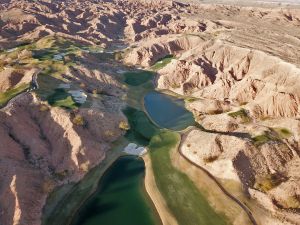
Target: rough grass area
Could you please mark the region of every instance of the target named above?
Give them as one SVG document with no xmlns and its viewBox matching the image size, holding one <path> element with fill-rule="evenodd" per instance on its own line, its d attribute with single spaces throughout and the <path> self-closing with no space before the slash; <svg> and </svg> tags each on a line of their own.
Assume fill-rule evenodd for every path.
<svg viewBox="0 0 300 225">
<path fill-rule="evenodd" d="M 256 179 L 254 187 L 255 188 L 263 192 L 267 192 L 272 189 L 274 188 L 283 182 L 286 181 L 287 178 L 285 177 L 281 174 L 277 173 L 278 174 L 268 174 L 264 176 L 258 177 Z"/>
<path fill-rule="evenodd" d="M 128 72 L 124 73 L 124 82 L 128 84 L 129 85 L 134 86 L 138 86 L 145 83 L 153 78 L 153 73 L 148 71 L 140 71 L 136 72 Z"/>
<path fill-rule="evenodd" d="M 30 84 L 26 84 L 24 83 L 20 85 L 19 86 L 6 91 L 7 92 L 1 93 L 0 94 L 0 107 L 4 106 L 9 100 L 21 93 L 30 87 Z"/>
<path fill-rule="evenodd" d="M 172 59 L 176 58 L 172 55 L 168 55 L 164 57 L 165 58 L 160 59 L 153 65 L 151 67 L 152 70 L 156 71 L 161 69 L 171 62 L 172 60 Z"/>
<path fill-rule="evenodd" d="M 243 109 L 243 108 L 239 110 L 234 112 L 230 112 L 227 114 L 235 119 L 241 119 L 243 123 L 246 123 L 251 121 L 251 119 L 248 115 L 245 109 Z"/>
<path fill-rule="evenodd" d="M 156 183 L 168 206 L 180 225 L 194 225 L 198 224 L 213 225 L 224 225 L 229 223 L 223 215 L 217 214 L 209 204 L 205 197 L 197 188 L 193 182 L 189 179 L 187 175 L 181 172 L 174 167 L 171 162 L 170 153 L 177 145 L 180 139 L 179 133 L 166 131 L 162 131 L 151 139 L 149 146 L 149 150 Z"/>
<path fill-rule="evenodd" d="M 269 141 L 274 140 L 266 133 L 259 135 L 253 137 L 252 139 L 255 145 L 258 146 L 259 146 L 268 142 Z"/>
<path fill-rule="evenodd" d="M 187 97 L 189 98 L 185 98 L 185 102 L 191 103 L 196 101 L 199 99 L 192 97 Z"/>
<path fill-rule="evenodd" d="M 265 131 L 263 134 L 252 137 L 252 139 L 255 145 L 258 146 L 259 146 L 266 143 L 270 141 L 282 141 L 282 139 L 285 139 L 290 137 L 293 135 L 292 132 L 285 128 L 270 128 L 270 131 Z"/>
<path fill-rule="evenodd" d="M 52 95 L 48 96 L 47 100 L 50 105 L 56 107 L 61 107 L 69 109 L 75 109 L 80 106 L 80 105 L 73 100 L 72 96 L 63 89 L 59 88 L 58 87 Z"/>
<path fill-rule="evenodd" d="M 280 139 L 283 139 L 291 137 L 293 135 L 292 132 L 285 128 L 273 128 L 273 129 L 277 134 Z"/>
</svg>

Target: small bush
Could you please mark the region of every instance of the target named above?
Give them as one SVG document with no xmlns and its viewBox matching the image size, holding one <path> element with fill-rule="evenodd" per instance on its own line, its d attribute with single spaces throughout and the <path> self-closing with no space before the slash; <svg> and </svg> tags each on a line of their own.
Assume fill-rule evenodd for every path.
<svg viewBox="0 0 300 225">
<path fill-rule="evenodd" d="M 185 101 L 191 103 L 197 100 L 197 98 L 189 97 L 190 98 L 186 98 Z"/>
<path fill-rule="evenodd" d="M 204 158 L 204 162 L 207 163 L 211 163 L 218 159 L 218 156 L 210 156 L 206 158 Z"/>
<path fill-rule="evenodd" d="M 95 88 L 92 92 L 94 95 L 101 93 L 96 89 Z"/>
<path fill-rule="evenodd" d="M 40 111 L 43 112 L 50 110 L 49 109 L 49 107 L 45 104 L 41 104 L 39 108 Z"/>
<path fill-rule="evenodd" d="M 248 115 L 245 109 L 243 109 L 243 108 L 235 112 L 231 112 L 227 114 L 235 119 L 239 118 L 243 121 L 242 122 L 246 123 L 251 121 L 251 119 Z"/>
<path fill-rule="evenodd" d="M 116 52 L 114 55 L 115 60 L 120 61 L 125 57 L 123 55 L 125 54 L 121 52 Z"/>
<path fill-rule="evenodd" d="M 123 130 L 127 130 L 126 131 L 130 129 L 130 127 L 128 123 L 129 122 L 123 121 L 122 120 L 119 124 L 119 128 Z"/>
<path fill-rule="evenodd" d="M 271 140 L 273 139 L 266 133 L 264 133 L 264 134 L 253 137 L 252 140 L 253 140 L 255 145 L 258 146 L 266 143 Z"/>
<path fill-rule="evenodd" d="M 53 174 L 55 178 L 59 180 L 63 180 L 69 173 L 69 171 L 67 170 L 63 170 L 65 171 L 56 172 Z"/>
<path fill-rule="evenodd" d="M 285 200 L 285 204 L 284 207 L 286 208 L 295 209 L 300 208 L 300 197 L 298 196 L 290 196 Z"/>
<path fill-rule="evenodd" d="M 207 111 L 207 114 L 210 115 L 214 115 L 223 113 L 223 110 L 221 109 L 215 109 Z"/>
<path fill-rule="evenodd" d="M 275 128 L 273 129 L 277 134 L 280 139 L 290 138 L 288 137 L 292 136 L 292 132 L 285 128 Z"/>
<path fill-rule="evenodd" d="M 73 119 L 72 121 L 75 125 L 84 126 L 85 124 L 84 118 L 80 115 L 78 113 Z"/>
<path fill-rule="evenodd" d="M 87 162 L 81 164 L 80 166 L 80 170 L 84 172 L 88 172 L 89 170 L 89 163 L 90 165 L 89 161 L 85 161 Z"/>
<path fill-rule="evenodd" d="M 256 178 L 256 181 L 254 187 L 255 188 L 263 192 L 267 192 L 277 186 L 281 183 L 285 181 L 287 179 L 281 174 L 277 173 L 275 174 L 268 174 L 265 176 L 260 177 Z"/>
</svg>

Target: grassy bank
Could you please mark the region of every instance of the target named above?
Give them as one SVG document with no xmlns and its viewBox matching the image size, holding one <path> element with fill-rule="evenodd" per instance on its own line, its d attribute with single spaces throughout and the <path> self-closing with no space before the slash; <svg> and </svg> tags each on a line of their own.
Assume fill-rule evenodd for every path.
<svg viewBox="0 0 300 225">
<path fill-rule="evenodd" d="M 0 107 L 3 107 L 8 101 L 24 91 L 29 88 L 30 84 L 26 84 L 24 83 L 22 84 L 17 87 L 11 89 L 3 93 L 0 93 Z"/>
<path fill-rule="evenodd" d="M 172 164 L 170 155 L 170 151 L 175 148 L 176 148 L 180 140 L 180 136 L 178 133 L 167 131 L 162 131 L 153 137 L 150 142 L 149 147 L 151 160 L 156 183 L 161 193 L 164 197 L 169 208 L 177 220 L 179 224 L 184 225 L 217 225 L 215 224 L 222 225 L 229 224 L 224 216 L 216 213 L 210 205 L 205 197 L 197 188 L 193 182 L 189 179 L 187 175 L 176 169 Z"/>
</svg>

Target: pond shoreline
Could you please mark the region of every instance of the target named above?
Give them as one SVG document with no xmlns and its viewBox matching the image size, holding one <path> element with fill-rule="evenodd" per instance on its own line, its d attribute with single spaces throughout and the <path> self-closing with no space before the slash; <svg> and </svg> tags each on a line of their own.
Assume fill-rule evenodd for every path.
<svg viewBox="0 0 300 225">
<path fill-rule="evenodd" d="M 147 154 L 142 157 L 144 161 L 145 165 L 145 186 L 147 193 L 154 205 L 162 221 L 163 225 L 178 225 L 178 223 L 168 208 L 164 198 L 163 197 L 159 191 L 156 185 L 155 178 L 153 173 L 152 164 L 149 154 Z"/>
</svg>

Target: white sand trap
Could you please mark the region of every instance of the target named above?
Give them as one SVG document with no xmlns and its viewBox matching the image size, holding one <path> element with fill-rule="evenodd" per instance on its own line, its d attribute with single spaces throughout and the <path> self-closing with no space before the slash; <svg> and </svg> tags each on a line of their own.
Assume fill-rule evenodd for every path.
<svg viewBox="0 0 300 225">
<path fill-rule="evenodd" d="M 59 53 L 61 54 L 57 54 L 53 56 L 53 59 L 56 60 L 62 60 L 63 58 L 66 54 L 64 53 Z"/>
<path fill-rule="evenodd" d="M 72 96 L 75 102 L 81 104 L 85 103 L 86 99 L 87 99 L 87 95 L 83 92 L 85 91 L 79 90 L 69 90 L 68 93 L 70 93 Z"/>
<path fill-rule="evenodd" d="M 133 143 L 129 143 L 127 147 L 125 147 L 124 152 L 131 155 L 135 155 L 140 156 L 144 155 L 147 151 L 148 150 L 144 147 L 138 147 L 137 144 Z"/>
</svg>

